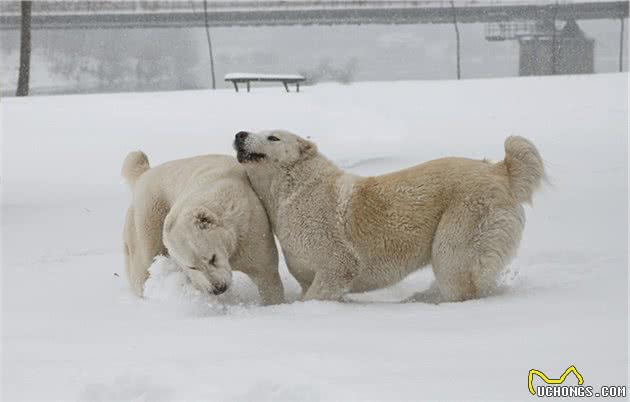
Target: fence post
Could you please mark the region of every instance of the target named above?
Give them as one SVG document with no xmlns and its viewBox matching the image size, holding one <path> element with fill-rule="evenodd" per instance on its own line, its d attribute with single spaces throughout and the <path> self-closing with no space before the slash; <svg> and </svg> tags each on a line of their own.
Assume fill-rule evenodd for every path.
<svg viewBox="0 0 630 402">
<path fill-rule="evenodd" d="M 551 71 L 552 75 L 556 75 L 556 52 L 557 54 L 556 47 L 557 47 L 556 40 L 557 33 L 556 26 L 556 22 L 558 10 L 558 0 L 555 1 L 552 23 L 552 52 L 551 56 L 552 60 L 552 69 Z"/>
<path fill-rule="evenodd" d="M 625 22 L 623 14 L 620 19 L 620 29 L 619 60 L 619 72 L 623 72 L 623 59 L 624 37 L 624 28 Z"/>
<path fill-rule="evenodd" d="M 210 34 L 208 17 L 207 4 L 207 0 L 203 0 L 204 12 L 204 17 L 206 33 L 209 51 L 211 69 L 212 85 L 212 89 L 216 89 L 215 72 L 214 65 L 213 52 L 211 38 Z"/>
<path fill-rule="evenodd" d="M 457 22 L 457 18 L 455 5 L 453 0 L 450 1 L 453 15 L 453 20 L 456 37 L 456 59 L 457 75 L 457 79 L 460 80 L 461 78 L 460 51 L 460 36 Z"/>
<path fill-rule="evenodd" d="M 32 1 L 21 1 L 21 26 L 20 47 L 19 72 L 16 96 L 27 96 L 29 92 L 30 70 L 31 46 L 31 19 Z"/>
</svg>

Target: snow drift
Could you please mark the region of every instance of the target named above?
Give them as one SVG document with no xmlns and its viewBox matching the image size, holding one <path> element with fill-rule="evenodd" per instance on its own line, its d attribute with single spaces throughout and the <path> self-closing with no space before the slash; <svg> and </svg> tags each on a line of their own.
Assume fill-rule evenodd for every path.
<svg viewBox="0 0 630 402">
<path fill-rule="evenodd" d="M 587 385 L 626 384 L 628 376 L 627 310 L 628 74 L 458 81 L 369 83 L 307 87 L 299 94 L 261 88 L 249 94 L 229 90 L 2 99 L 2 398 L 10 401 L 61 400 L 127 401 L 132 400 L 280 401 L 427 400 L 434 399 L 528 400 L 527 373 L 533 368 L 552 374 L 575 364 Z M 397 303 L 430 285 L 431 269 L 418 272 L 392 288 L 352 297 L 352 303 L 301 302 L 260 308 L 255 287 L 246 277 L 237 275 L 231 292 L 213 300 L 196 294 L 177 267 L 164 258 L 155 261 L 144 301 L 133 297 L 127 289 L 123 264 L 121 232 L 129 195 L 119 176 L 119 166 L 129 150 L 144 149 L 156 163 L 202 153 L 232 153 L 231 142 L 235 131 L 282 127 L 313 138 L 322 152 L 353 172 L 364 175 L 379 174 L 446 155 L 502 159 L 504 139 L 511 134 L 531 138 L 543 155 L 552 184 L 534 196 L 519 253 L 511 266 L 520 273 L 504 293 L 484 299 L 452 304 Z M 289 301 L 298 299 L 300 290 L 282 265 L 282 275 Z"/>
</svg>

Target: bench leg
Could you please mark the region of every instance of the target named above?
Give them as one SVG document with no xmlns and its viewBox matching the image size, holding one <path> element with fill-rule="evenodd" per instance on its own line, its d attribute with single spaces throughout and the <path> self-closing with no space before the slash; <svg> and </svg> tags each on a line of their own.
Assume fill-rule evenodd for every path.
<svg viewBox="0 0 630 402">
<path fill-rule="evenodd" d="M 290 92 L 287 82 L 283 81 L 283 84 L 285 88 L 286 92 Z"/>
<path fill-rule="evenodd" d="M 250 90 L 250 81 L 247 81 L 247 91 L 249 94 Z"/>
<path fill-rule="evenodd" d="M 300 84 L 298 81 L 296 84 L 296 92 L 299 92 L 300 88 Z"/>
<path fill-rule="evenodd" d="M 233 81 L 233 84 L 236 92 L 239 92 L 238 87 L 238 85 L 236 81 Z"/>
</svg>

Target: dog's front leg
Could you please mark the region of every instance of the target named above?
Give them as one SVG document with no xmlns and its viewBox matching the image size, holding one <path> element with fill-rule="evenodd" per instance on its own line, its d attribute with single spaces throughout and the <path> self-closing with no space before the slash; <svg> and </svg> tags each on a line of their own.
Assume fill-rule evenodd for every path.
<svg viewBox="0 0 630 402">
<path fill-rule="evenodd" d="M 302 299 L 303 301 L 314 300 L 324 300 L 339 301 L 351 288 L 352 281 L 356 278 L 359 271 L 357 260 L 351 256 L 346 258 L 340 258 L 332 264 L 327 266 L 326 269 L 317 272 L 313 282 Z"/>
<path fill-rule="evenodd" d="M 285 302 L 284 291 L 283 285 L 278 272 L 276 262 L 276 265 L 262 271 L 249 275 L 250 277 L 257 287 L 262 300 L 263 305 L 267 305 L 280 304 Z"/>
</svg>

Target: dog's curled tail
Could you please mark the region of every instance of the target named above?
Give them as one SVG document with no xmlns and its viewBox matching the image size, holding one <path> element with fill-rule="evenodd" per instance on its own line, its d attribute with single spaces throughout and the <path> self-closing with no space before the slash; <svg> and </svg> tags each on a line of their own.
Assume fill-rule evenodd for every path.
<svg viewBox="0 0 630 402">
<path fill-rule="evenodd" d="M 519 202 L 531 202 L 534 191 L 538 189 L 544 179 L 546 178 L 543 161 L 537 149 L 534 144 L 525 138 L 518 136 L 511 136 L 506 139 L 504 144 L 505 150 L 505 157 L 504 162 L 510 182 L 512 193 Z"/>
<path fill-rule="evenodd" d="M 125 159 L 122 167 L 121 174 L 126 181 L 128 182 L 129 186 L 133 189 L 138 178 L 145 172 L 150 169 L 149 161 L 146 155 L 141 151 L 133 151 L 128 154 Z"/>
</svg>

